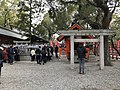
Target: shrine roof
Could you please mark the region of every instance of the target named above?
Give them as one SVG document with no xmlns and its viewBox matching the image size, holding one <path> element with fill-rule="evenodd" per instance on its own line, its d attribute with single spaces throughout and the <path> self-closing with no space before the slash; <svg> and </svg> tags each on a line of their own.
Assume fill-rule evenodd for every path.
<svg viewBox="0 0 120 90">
<path fill-rule="evenodd" d="M 80 25 L 79 25 L 76 23 L 72 25 L 69 29 L 70 30 L 80 30 L 81 29 Z M 62 41 L 65 37 L 66 36 L 60 35 L 57 39 L 58 41 Z"/>
<path fill-rule="evenodd" d="M 8 29 L 0 26 L 0 34 L 3 35 L 12 37 L 23 40 L 27 39 L 28 37 L 22 35 L 14 31 Z"/>
</svg>

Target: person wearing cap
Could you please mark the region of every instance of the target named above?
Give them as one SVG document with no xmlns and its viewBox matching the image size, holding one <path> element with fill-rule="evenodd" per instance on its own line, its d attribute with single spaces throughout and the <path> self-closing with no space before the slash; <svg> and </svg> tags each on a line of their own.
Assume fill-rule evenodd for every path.
<svg viewBox="0 0 120 90">
<path fill-rule="evenodd" d="M 1 83 L 1 70 L 3 66 L 4 53 L 3 52 L 3 47 L 0 47 L 0 85 Z"/>
</svg>

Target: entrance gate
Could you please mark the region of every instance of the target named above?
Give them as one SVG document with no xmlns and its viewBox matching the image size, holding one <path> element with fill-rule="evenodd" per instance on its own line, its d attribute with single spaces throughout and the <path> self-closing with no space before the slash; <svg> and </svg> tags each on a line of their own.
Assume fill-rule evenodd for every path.
<svg viewBox="0 0 120 90">
<path fill-rule="evenodd" d="M 104 69 L 104 36 L 108 36 L 116 34 L 115 33 L 115 31 L 113 31 L 106 29 L 102 29 L 104 30 L 72 30 L 64 31 L 66 30 L 61 30 L 57 32 L 59 35 L 68 36 L 70 36 L 70 51 L 71 49 L 70 53 L 71 57 L 70 56 L 71 69 L 74 69 L 74 42 L 99 42 L 100 44 L 100 69 Z M 74 36 L 87 36 L 85 35 L 90 35 L 99 36 L 99 38 L 95 39 L 75 39 Z"/>
</svg>

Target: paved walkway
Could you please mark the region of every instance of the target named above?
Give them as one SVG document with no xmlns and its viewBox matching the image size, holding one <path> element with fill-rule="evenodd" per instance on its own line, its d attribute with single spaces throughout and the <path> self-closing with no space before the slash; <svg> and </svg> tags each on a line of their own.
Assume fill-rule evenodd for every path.
<svg viewBox="0 0 120 90">
<path fill-rule="evenodd" d="M 10 65 L 6 63 L 5 63 L 3 68 L 2 71 L 2 83 L 0 86 L 0 90 L 120 90 L 120 63 L 119 61 L 113 62 L 113 66 L 108 66 L 103 70 L 99 70 L 98 62 L 86 62 L 85 67 L 85 75 L 78 74 L 78 64 L 75 64 L 75 68 L 73 69 L 70 68 L 70 64 L 66 61 L 65 57 L 63 56 L 60 62 L 58 60 L 54 58 L 52 61 L 48 62 L 44 65 L 40 65 L 36 64 L 36 62 L 25 61 L 15 62 L 15 64 L 14 65 Z"/>
</svg>

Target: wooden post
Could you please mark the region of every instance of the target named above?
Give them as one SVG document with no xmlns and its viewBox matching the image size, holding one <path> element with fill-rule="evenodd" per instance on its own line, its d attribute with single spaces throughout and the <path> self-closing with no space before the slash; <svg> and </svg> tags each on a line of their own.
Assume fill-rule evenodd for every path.
<svg viewBox="0 0 120 90">
<path fill-rule="evenodd" d="M 100 35 L 100 69 L 104 69 L 104 36 L 102 35 Z"/>
<path fill-rule="evenodd" d="M 71 69 L 74 69 L 74 35 L 71 35 L 70 38 L 70 42 L 71 46 L 70 44 L 71 48 L 70 51 L 71 49 L 70 53 L 70 57 Z"/>
</svg>

